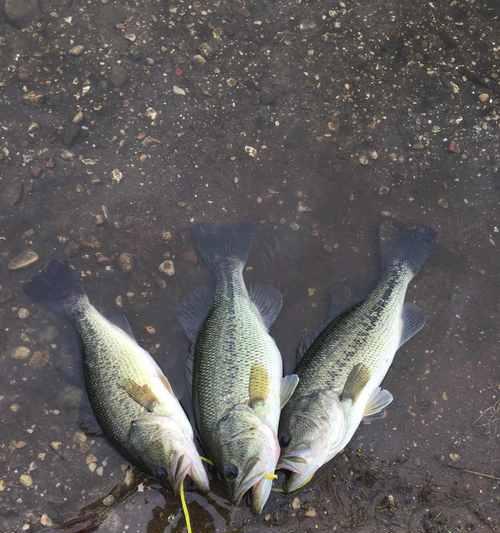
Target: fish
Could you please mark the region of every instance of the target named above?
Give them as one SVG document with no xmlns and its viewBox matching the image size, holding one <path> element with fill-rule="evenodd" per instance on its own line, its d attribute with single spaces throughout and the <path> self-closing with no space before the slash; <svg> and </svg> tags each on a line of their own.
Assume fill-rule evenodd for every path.
<svg viewBox="0 0 500 533">
<path fill-rule="evenodd" d="M 283 365 L 280 352 L 269 332 L 282 307 L 282 296 L 278 290 L 262 285 L 246 288 L 243 273 L 256 228 L 250 224 L 199 224 L 192 229 L 192 236 L 198 255 L 212 274 L 214 284 L 209 288 L 196 290 L 179 306 L 178 315 L 180 323 L 193 344 L 192 359 L 187 366 L 192 366 L 192 399 L 196 426 L 205 450 L 223 479 L 233 503 L 239 504 L 246 493 L 251 490 L 252 508 L 257 513 L 261 513 L 269 497 L 280 452 L 277 434 L 281 408 L 291 396 L 298 382 L 296 375 L 283 377 Z"/>
<path fill-rule="evenodd" d="M 73 270 L 65 263 L 53 259 L 45 269 L 24 286 L 25 293 L 34 301 L 67 318 L 78 334 L 83 350 L 83 371 L 86 389 L 94 414 L 105 435 L 126 458 L 178 493 L 185 478 L 189 477 L 200 491 L 207 492 L 209 488 L 209 480 L 196 446 L 193 429 L 167 378 L 151 355 L 138 344 L 124 315 L 120 315 L 113 321 L 109 320 L 92 305 L 82 286 L 79 273 Z"/>
<path fill-rule="evenodd" d="M 280 420 L 279 439 L 282 450 L 278 468 L 287 471 L 285 492 L 294 492 L 308 483 L 320 467 L 332 459 L 345 448 L 355 433 L 363 419 L 370 421 L 385 414 L 385 409 L 393 400 L 392 393 L 380 387 L 399 347 L 421 330 L 425 322 L 424 312 L 414 304 L 404 302 L 409 283 L 419 271 L 430 254 L 436 234 L 433 229 L 425 226 L 406 226 L 394 221 L 385 221 L 380 228 L 380 243 L 382 271 L 377 283 L 366 299 L 332 317 L 305 352 L 295 371 L 299 378 L 299 384 L 292 398 L 284 408 Z"/>
</svg>

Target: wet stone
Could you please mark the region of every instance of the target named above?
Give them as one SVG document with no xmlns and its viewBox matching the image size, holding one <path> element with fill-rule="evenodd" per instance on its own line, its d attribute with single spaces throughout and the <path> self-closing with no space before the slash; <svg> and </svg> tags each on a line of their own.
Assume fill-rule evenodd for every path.
<svg viewBox="0 0 500 533">
<path fill-rule="evenodd" d="M 69 49 L 69 51 L 70 55 L 75 56 L 79 56 L 84 52 L 85 48 L 83 45 L 76 45 Z"/>
<path fill-rule="evenodd" d="M 31 355 L 31 351 L 28 347 L 24 346 L 18 346 L 12 351 L 11 356 L 13 359 L 18 360 L 23 360 L 27 359 Z"/>
<path fill-rule="evenodd" d="M 124 272 L 128 272 L 132 271 L 133 267 L 133 258 L 132 254 L 128 253 L 121 253 L 118 258 L 118 262 L 120 269 Z"/>
<path fill-rule="evenodd" d="M 292 500 L 291 505 L 292 509 L 295 510 L 295 511 L 300 509 L 301 507 L 301 502 L 299 498 L 298 497 L 294 497 Z"/>
<path fill-rule="evenodd" d="M 25 319 L 29 317 L 30 316 L 30 312 L 27 308 L 21 307 L 23 308 L 19 308 L 17 312 L 17 315 L 19 319 Z"/>
<path fill-rule="evenodd" d="M 16 270 L 24 268 L 29 266 L 33 264 L 39 260 L 39 256 L 35 251 L 31 250 L 26 250 L 21 253 L 13 258 L 9 261 L 8 266 L 9 270 Z"/>
<path fill-rule="evenodd" d="M 31 476 L 28 474 L 22 474 L 19 478 L 20 483 L 24 486 L 28 488 L 32 486 L 33 485 L 33 481 Z"/>
<path fill-rule="evenodd" d="M 175 266 L 173 261 L 171 260 L 165 260 L 159 265 L 158 269 L 169 276 L 174 276 L 175 272 Z"/>
</svg>

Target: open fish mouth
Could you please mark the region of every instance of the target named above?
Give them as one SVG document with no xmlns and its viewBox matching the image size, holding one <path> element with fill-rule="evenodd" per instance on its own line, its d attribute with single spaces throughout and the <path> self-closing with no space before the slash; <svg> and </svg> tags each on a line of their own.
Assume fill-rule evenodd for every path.
<svg viewBox="0 0 500 533">
<path fill-rule="evenodd" d="M 279 462 L 277 468 L 278 469 L 286 470 L 297 473 L 302 473 L 307 465 L 307 460 L 303 457 L 299 455 L 287 455 L 282 457 Z"/>
</svg>

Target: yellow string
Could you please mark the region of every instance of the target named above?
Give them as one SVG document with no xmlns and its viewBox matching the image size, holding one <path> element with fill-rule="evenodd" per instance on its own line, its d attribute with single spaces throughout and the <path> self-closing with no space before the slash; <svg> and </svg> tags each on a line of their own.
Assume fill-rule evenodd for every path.
<svg viewBox="0 0 500 533">
<path fill-rule="evenodd" d="M 207 463 L 208 464 L 213 466 L 214 464 L 215 463 L 211 460 L 205 457 L 201 456 L 200 457 L 200 458 L 202 461 Z"/>
<path fill-rule="evenodd" d="M 185 518 L 186 526 L 188 533 L 192 533 L 191 523 L 190 518 L 188 507 L 186 501 L 184 487 L 184 483 L 185 482 L 181 481 L 180 488 L 180 497 L 182 510 Z"/>
<path fill-rule="evenodd" d="M 274 473 L 268 472 L 270 473 L 265 473 L 263 477 L 264 479 L 272 481 L 278 479 L 278 476 Z"/>
</svg>

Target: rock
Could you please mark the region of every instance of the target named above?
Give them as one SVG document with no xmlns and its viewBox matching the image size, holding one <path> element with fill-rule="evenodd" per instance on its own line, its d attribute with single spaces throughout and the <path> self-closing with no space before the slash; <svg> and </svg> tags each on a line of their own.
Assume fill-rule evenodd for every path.
<svg viewBox="0 0 500 533">
<path fill-rule="evenodd" d="M 38 0 L 5 0 L 4 11 L 8 21 L 15 26 L 19 28 L 29 25 L 41 14 L 40 12 Z"/>
<path fill-rule="evenodd" d="M 169 259 L 167 259 L 160 264 L 158 268 L 160 271 L 168 275 L 169 276 L 174 276 L 175 274 L 175 266 L 173 261 Z"/>
<path fill-rule="evenodd" d="M 309 518 L 313 518 L 317 516 L 317 513 L 314 507 L 309 507 L 305 510 L 304 515 L 305 516 Z"/>
<path fill-rule="evenodd" d="M 29 366 L 33 368 L 40 368 L 44 367 L 48 364 L 49 360 L 49 354 L 47 350 L 39 351 L 38 350 L 34 352 L 29 362 Z"/>
<path fill-rule="evenodd" d="M 366 155 L 365 156 L 364 154 L 359 157 L 359 163 L 364 166 L 368 165 L 369 161 Z"/>
<path fill-rule="evenodd" d="M 174 94 L 184 96 L 186 95 L 186 91 L 182 88 L 174 84 L 173 89 Z"/>
<path fill-rule="evenodd" d="M 84 115 L 82 111 L 79 111 L 73 116 L 72 121 L 75 124 L 79 124 L 83 121 L 84 117 Z"/>
<path fill-rule="evenodd" d="M 47 527 L 51 527 L 54 525 L 52 519 L 45 513 L 41 515 L 40 520 L 41 525 Z"/>
<path fill-rule="evenodd" d="M 21 476 L 19 478 L 20 483 L 24 486 L 29 488 L 30 487 L 33 485 L 33 481 L 30 475 L 28 474 L 21 474 Z"/>
<path fill-rule="evenodd" d="M 128 253 L 121 253 L 118 258 L 118 262 L 120 269 L 124 272 L 128 272 L 132 271 L 133 267 L 133 258 L 132 254 Z"/>
<path fill-rule="evenodd" d="M 458 144 L 455 142 L 453 141 L 448 144 L 448 152 L 453 153 L 460 153 L 460 148 Z"/>
<path fill-rule="evenodd" d="M 118 169 L 113 169 L 112 172 L 112 180 L 113 182 L 118 184 L 122 181 L 123 177 L 123 173 Z"/>
<path fill-rule="evenodd" d="M 207 62 L 205 58 L 201 54 L 197 54 L 192 57 L 192 63 L 195 64 L 202 65 L 206 63 Z"/>
<path fill-rule="evenodd" d="M 3 492 L 6 488 L 6 483 L 5 481 L 0 479 L 0 492 Z"/>
<path fill-rule="evenodd" d="M 33 264 L 39 260 L 39 256 L 35 251 L 31 250 L 26 250 L 21 253 L 10 260 L 8 264 L 8 270 L 16 270 L 24 268 Z"/>
<path fill-rule="evenodd" d="M 75 154 L 69 150 L 65 150 L 67 149 L 63 150 L 62 150 L 60 154 L 60 158 L 65 161 L 70 161 L 74 159 L 75 158 Z"/>
<path fill-rule="evenodd" d="M 115 501 L 115 500 L 114 496 L 110 494 L 111 495 L 106 496 L 102 501 L 103 505 L 109 507 L 113 505 Z"/>
<path fill-rule="evenodd" d="M 28 358 L 31 354 L 31 350 L 28 347 L 24 346 L 18 346 L 12 351 L 11 356 L 13 359 L 18 360 L 24 360 Z"/>
<path fill-rule="evenodd" d="M 23 94 L 23 98 L 22 96 L 24 102 L 33 105 L 38 105 L 42 103 L 45 99 L 45 94 L 34 91 L 28 91 L 27 93 Z"/>
<path fill-rule="evenodd" d="M 69 49 L 69 54 L 73 56 L 79 56 L 84 52 L 85 48 L 83 45 L 76 45 Z"/>
<path fill-rule="evenodd" d="M 460 454 L 459 454 L 455 452 L 450 452 L 449 455 L 450 460 L 454 462 L 458 462 L 461 458 Z"/>
<path fill-rule="evenodd" d="M 117 88 L 122 87 L 128 80 L 128 73 L 126 69 L 120 64 L 115 64 L 111 69 L 110 73 L 109 78 L 112 84 Z"/>
<path fill-rule="evenodd" d="M 449 205 L 448 201 L 444 198 L 439 198 L 437 203 L 438 203 L 439 206 L 445 209 L 449 207 Z"/>
<path fill-rule="evenodd" d="M 58 451 L 62 446 L 62 442 L 60 441 L 52 441 L 50 444 L 51 448 L 56 451 Z"/>
<path fill-rule="evenodd" d="M 482 104 L 486 104 L 489 100 L 490 98 L 489 94 L 485 93 L 481 93 L 479 96 L 479 100 Z"/>
<path fill-rule="evenodd" d="M 301 507 L 301 502 L 299 498 L 298 497 L 294 497 L 292 500 L 291 505 L 292 509 L 296 511 L 300 509 Z"/>
</svg>

